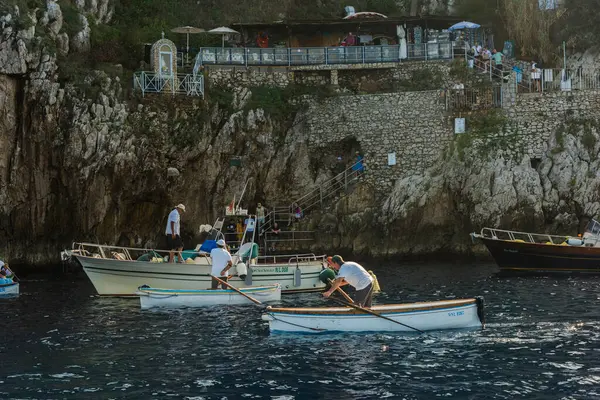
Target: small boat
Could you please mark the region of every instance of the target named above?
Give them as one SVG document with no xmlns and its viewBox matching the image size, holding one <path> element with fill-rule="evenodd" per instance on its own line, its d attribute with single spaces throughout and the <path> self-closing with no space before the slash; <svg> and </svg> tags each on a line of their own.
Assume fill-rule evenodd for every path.
<svg viewBox="0 0 600 400">
<path fill-rule="evenodd" d="M 63 260 L 74 259 L 79 262 L 100 296 L 134 296 L 138 287 L 144 284 L 154 287 L 162 287 L 181 290 L 191 290 L 201 287 L 211 287 L 211 260 L 209 254 L 196 252 L 196 258 L 183 263 L 172 263 L 164 262 L 163 255 L 168 255 L 170 251 L 111 246 L 89 243 L 73 243 L 73 250 L 67 250 L 62 253 Z M 326 286 L 319 278 L 326 257 L 313 254 L 296 254 L 294 255 L 260 256 L 245 263 L 240 261 L 236 262 L 230 272 L 234 276 L 230 282 L 236 287 L 248 287 L 280 284 L 284 293 L 310 292 L 323 291 Z M 153 255 L 148 262 L 147 258 L 148 254 Z M 234 260 L 240 258 L 234 255 Z"/>
<path fill-rule="evenodd" d="M 408 332 L 471 328 L 483 328 L 484 324 L 483 303 L 483 298 L 466 299 L 386 305 L 376 305 L 366 310 L 379 314 L 384 318 L 350 307 L 276 308 L 268 307 L 262 317 L 263 321 L 269 321 L 270 332 L 317 333 L 346 332 Z"/>
<path fill-rule="evenodd" d="M 230 289 L 204 290 L 189 290 L 167 289 L 153 288 L 140 286 L 136 294 L 140 297 L 141 309 L 156 308 L 187 308 L 208 306 L 215 305 L 239 305 L 252 304 L 252 301 L 235 291 Z M 261 302 L 281 301 L 281 285 L 277 284 L 273 285 L 242 288 L 238 289 L 243 293 L 251 296 Z"/>
<path fill-rule="evenodd" d="M 18 296 L 19 294 L 19 283 L 17 282 L 10 282 L 12 283 L 8 283 L 0 284 L 0 298 L 13 297 Z"/>
<path fill-rule="evenodd" d="M 587 226 L 584 233 L 581 237 L 563 236 L 513 231 L 489 228 L 483 228 L 479 234 L 470 233 L 474 242 L 480 241 L 485 245 L 499 267 L 501 271 L 544 273 L 552 272 L 571 273 L 600 273 L 600 223 L 592 219 Z"/>
</svg>

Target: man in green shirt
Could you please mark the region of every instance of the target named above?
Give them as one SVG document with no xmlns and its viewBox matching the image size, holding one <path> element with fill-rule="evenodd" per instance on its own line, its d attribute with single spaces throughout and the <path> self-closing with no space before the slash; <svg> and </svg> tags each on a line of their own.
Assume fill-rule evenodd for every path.
<svg viewBox="0 0 600 400">
<path fill-rule="evenodd" d="M 501 79 L 503 77 L 502 75 L 503 67 L 502 69 L 503 59 L 503 54 L 500 52 L 496 51 L 494 48 L 492 58 L 494 62 L 495 69 L 494 73 L 498 75 Z"/>
</svg>

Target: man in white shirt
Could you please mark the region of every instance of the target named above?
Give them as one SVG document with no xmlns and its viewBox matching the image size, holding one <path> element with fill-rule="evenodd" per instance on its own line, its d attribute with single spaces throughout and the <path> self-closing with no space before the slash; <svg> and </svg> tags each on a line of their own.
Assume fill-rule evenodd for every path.
<svg viewBox="0 0 600 400">
<path fill-rule="evenodd" d="M 213 249 L 210 254 L 212 260 L 212 264 L 211 275 L 219 278 L 224 281 L 228 281 L 228 276 L 227 272 L 232 266 L 232 256 L 226 248 L 225 240 L 221 239 L 216 242 L 218 247 Z M 222 289 L 227 289 L 229 288 L 222 284 L 213 277 L 211 285 L 211 289 L 218 289 L 219 285 L 221 285 Z"/>
<path fill-rule="evenodd" d="M 178 253 L 178 262 L 181 263 L 183 262 L 181 253 L 183 249 L 183 243 L 180 234 L 180 226 L 181 212 L 185 212 L 185 206 L 182 204 L 178 204 L 169 214 L 166 228 L 165 232 L 167 240 L 167 244 L 170 251 L 169 261 L 170 263 L 174 262 L 174 252 L 177 251 Z"/>
<path fill-rule="evenodd" d="M 353 262 L 345 262 L 341 256 L 337 255 L 331 257 L 330 265 L 338 272 L 338 276 L 333 282 L 330 289 L 322 294 L 325 298 L 329 297 L 338 287 L 349 284 L 355 288 L 355 302 L 359 304 L 362 307 L 371 307 L 373 287 L 373 278 L 360 264 Z"/>
</svg>

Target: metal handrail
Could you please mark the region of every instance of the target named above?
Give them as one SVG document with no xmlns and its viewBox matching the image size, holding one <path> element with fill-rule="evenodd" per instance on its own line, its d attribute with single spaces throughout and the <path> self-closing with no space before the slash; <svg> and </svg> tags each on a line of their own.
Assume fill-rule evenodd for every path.
<svg viewBox="0 0 600 400">
<path fill-rule="evenodd" d="M 482 228 L 481 232 L 481 236 L 494 239 L 500 239 L 498 233 L 502 234 L 509 238 L 509 240 L 524 240 L 521 238 L 526 238 L 528 242 L 533 243 L 540 243 L 540 241 L 537 241 L 533 238 L 536 237 L 543 238 L 553 244 L 559 244 L 564 242 L 570 236 L 564 236 L 544 234 L 524 232 L 489 228 Z M 554 241 L 557 239 L 558 243 Z"/>
<path fill-rule="evenodd" d="M 166 74 L 144 71 L 134 73 L 133 80 L 134 89 L 141 91 L 143 96 L 146 93 L 157 93 L 184 94 L 191 96 L 204 96 L 204 76 L 201 74 Z"/>
<path fill-rule="evenodd" d="M 282 66 L 303 65 L 363 64 L 389 62 L 400 62 L 404 60 L 454 59 L 455 42 L 440 42 L 436 43 L 408 44 L 406 48 L 406 54 L 402 54 L 403 48 L 399 45 L 377 45 L 322 47 L 296 47 L 284 48 L 280 47 L 266 48 L 226 48 L 220 47 L 200 48 L 196 57 L 195 70 L 200 66 L 205 64 L 226 65 L 278 65 Z"/>
<path fill-rule="evenodd" d="M 293 210 L 293 205 L 296 204 L 302 209 L 303 213 L 315 205 L 323 202 L 324 199 L 335 194 L 343 189 L 346 190 L 349 184 L 356 180 L 360 174 L 360 172 L 354 168 L 360 165 L 364 169 L 364 159 L 356 162 L 342 172 L 322 183 L 319 186 L 293 202 L 290 206 L 290 210 Z M 330 191 L 325 190 L 330 189 L 336 190 L 336 192 Z M 302 204 L 308 204 L 303 207 Z M 308 202 L 309 198 L 312 203 Z"/>
</svg>

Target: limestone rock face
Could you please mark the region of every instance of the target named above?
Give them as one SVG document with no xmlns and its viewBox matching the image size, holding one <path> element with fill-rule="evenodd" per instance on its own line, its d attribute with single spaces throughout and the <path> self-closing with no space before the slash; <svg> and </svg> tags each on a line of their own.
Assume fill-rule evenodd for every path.
<svg viewBox="0 0 600 400">
<path fill-rule="evenodd" d="M 380 223 L 394 238 L 388 241 L 386 253 L 430 253 L 439 251 L 468 252 L 472 250 L 466 232 L 477 231 L 486 226 L 505 229 L 566 234 L 575 234 L 591 218 L 597 217 L 600 210 L 600 193 L 598 131 L 573 121 L 574 130 L 563 138 L 562 148 L 558 147 L 554 136 L 547 145 L 548 149 L 540 165 L 534 169 L 528 156 L 519 161 L 498 156 L 485 160 L 479 160 L 470 165 L 456 160 L 444 163 L 443 168 L 435 167 L 422 174 L 399 180 L 384 203 Z"/>
<path fill-rule="evenodd" d="M 324 114 L 321 103 L 275 117 L 259 107 L 251 108 L 252 90 L 230 84 L 233 78 L 254 82 L 255 76 L 221 73 L 232 98 L 222 102 L 209 89 L 207 102 L 187 97 L 147 95 L 144 99 L 123 95 L 131 83 L 99 71 L 88 71 L 78 84 L 59 82 L 57 56 L 38 31 L 51 32 L 60 57 L 88 49 L 90 28 L 84 14 L 93 14 L 96 21 L 109 21 L 113 11 L 109 0 L 77 0 L 83 29 L 69 39 L 58 3 L 50 0 L 46 9 L 27 17 L 30 25 L 17 28 L 16 19 L 24 20 L 18 9 L 0 17 L 0 229 L 0 256 L 16 261 L 39 263 L 58 261 L 58 250 L 76 240 L 135 246 L 145 243 L 160 247 L 166 216 L 175 204 L 184 203 L 183 233 L 186 246 L 195 246 L 200 225 L 212 224 L 225 207 L 247 185 L 243 200 L 250 204 L 261 202 L 268 207 L 287 203 L 335 176 L 335 166 L 329 166 L 321 153 L 349 143 L 383 151 L 400 141 L 389 135 L 381 139 L 372 133 L 414 129 L 452 140 L 451 132 L 445 132 L 443 119 L 423 121 L 415 105 L 426 103 L 443 110 L 438 92 L 407 95 L 401 104 L 391 95 L 376 96 L 381 107 L 411 109 L 413 122 L 400 126 L 385 112 L 371 116 L 378 125 L 370 125 L 353 112 L 369 102 L 353 96 L 332 101 L 348 111 L 317 121 Z M 568 129 L 540 143 L 544 156 L 536 163 L 529 154 L 501 150 L 480 154 L 475 148 L 454 149 L 429 166 L 403 173 L 389 181 L 385 165 L 366 159 L 367 175 L 330 199 L 323 209 L 306 216 L 307 229 L 319 231 L 317 246 L 328 252 L 342 250 L 374 255 L 423 254 L 438 252 L 468 253 L 474 251 L 467 234 L 486 226 L 573 234 L 584 222 L 600 213 L 600 150 L 598 125 L 592 121 L 572 120 Z M 425 138 L 415 148 L 405 148 L 407 158 L 412 153 L 427 155 L 437 152 Z M 288 85 L 289 74 L 278 74 L 273 85 Z M 430 1 L 426 7 L 449 7 L 452 2 Z M 319 127 L 320 142 L 310 135 L 308 125 Z M 426 3 L 418 1 L 412 4 L 419 9 Z M 333 125 L 340 134 L 333 136 Z"/>
</svg>

